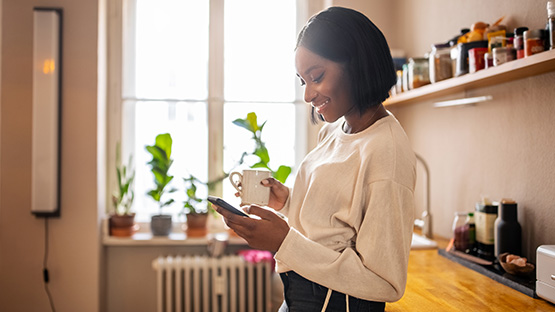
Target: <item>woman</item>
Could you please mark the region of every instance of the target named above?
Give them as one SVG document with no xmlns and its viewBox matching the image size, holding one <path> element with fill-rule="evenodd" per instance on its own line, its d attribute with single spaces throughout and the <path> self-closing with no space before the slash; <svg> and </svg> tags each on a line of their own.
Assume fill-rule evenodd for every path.
<svg viewBox="0 0 555 312">
<path fill-rule="evenodd" d="M 382 105 L 397 78 L 387 42 L 378 28 L 362 14 L 351 9 L 332 7 L 312 17 L 298 36 L 295 60 L 297 74 L 305 88 L 305 100 L 313 106 L 313 119 L 326 121 L 320 132 L 318 146 L 308 154 L 300 166 L 292 190 L 271 177 L 261 183 L 271 189 L 269 207 L 281 212 L 289 218 L 284 220 L 271 210 L 254 205 L 246 208 L 248 213 L 258 215 L 260 219 L 240 217 L 217 207 L 228 226 L 245 239 L 251 247 L 275 252 L 276 267 L 283 280 L 285 301 L 279 311 L 384 311 L 385 303 L 400 299 L 404 293 L 413 224 L 415 173 L 415 157 L 405 133 L 397 121 Z"/>
</svg>

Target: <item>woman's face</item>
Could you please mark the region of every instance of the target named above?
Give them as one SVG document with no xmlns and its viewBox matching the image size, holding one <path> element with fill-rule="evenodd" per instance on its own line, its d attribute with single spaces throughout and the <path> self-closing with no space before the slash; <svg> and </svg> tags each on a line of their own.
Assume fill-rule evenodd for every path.
<svg viewBox="0 0 555 312">
<path fill-rule="evenodd" d="M 312 52 L 308 49 L 301 46 L 296 49 L 295 63 L 298 77 L 305 88 L 304 100 L 312 105 L 315 109 L 317 113 L 321 114 L 326 122 L 333 122 L 353 110 L 354 104 L 351 99 L 350 89 L 350 82 L 342 65 L 324 58 Z"/>
</svg>

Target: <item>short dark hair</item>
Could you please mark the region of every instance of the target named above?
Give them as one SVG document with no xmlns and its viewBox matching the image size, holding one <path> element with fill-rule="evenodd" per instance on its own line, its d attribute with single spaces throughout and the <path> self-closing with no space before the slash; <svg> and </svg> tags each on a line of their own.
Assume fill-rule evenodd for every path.
<svg viewBox="0 0 555 312">
<path fill-rule="evenodd" d="M 343 65 L 350 80 L 352 88 L 351 92 L 356 105 L 361 113 L 372 107 L 381 103 L 389 97 L 389 92 L 397 79 L 389 47 L 383 34 L 366 16 L 359 12 L 351 9 L 340 7 L 331 7 L 311 17 L 298 35 L 296 48 L 301 46 L 322 57 Z"/>
</svg>

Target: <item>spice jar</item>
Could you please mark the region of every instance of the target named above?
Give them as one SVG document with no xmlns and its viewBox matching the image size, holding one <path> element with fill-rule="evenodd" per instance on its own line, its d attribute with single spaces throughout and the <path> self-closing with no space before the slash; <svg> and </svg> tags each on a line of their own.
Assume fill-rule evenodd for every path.
<svg viewBox="0 0 555 312">
<path fill-rule="evenodd" d="M 493 49 L 493 64 L 494 66 L 498 66 L 502 64 L 515 59 L 515 52 L 513 48 L 507 47 L 499 47 Z"/>
<path fill-rule="evenodd" d="M 529 29 L 526 27 L 519 27 L 514 29 L 514 48 L 516 52 L 516 55 L 517 59 L 525 58 L 524 57 L 524 42 L 523 33 Z"/>
<path fill-rule="evenodd" d="M 451 50 L 449 44 L 436 44 L 432 46 L 432 51 L 429 57 L 429 74 L 430 82 L 433 83 L 453 77 L 452 76 L 452 69 L 450 52 Z"/>
<path fill-rule="evenodd" d="M 456 212 L 453 223 L 452 228 L 454 235 L 454 245 L 455 249 L 463 252 L 467 250 L 469 241 L 468 234 L 468 227 L 466 227 L 466 221 L 467 213 L 463 212 Z"/>
<path fill-rule="evenodd" d="M 485 62 L 484 55 L 488 52 L 488 48 L 484 47 L 482 48 L 473 48 L 468 51 L 469 57 L 469 73 L 473 73 L 477 71 L 481 70 L 485 68 Z"/>
<path fill-rule="evenodd" d="M 430 83 L 429 74 L 429 64 L 427 58 L 410 58 L 408 66 L 408 79 L 409 89 L 414 89 L 425 85 Z"/>
<path fill-rule="evenodd" d="M 524 39 L 524 43 L 525 57 L 529 57 L 529 56 L 545 51 L 545 37 L 546 37 L 544 29 L 536 29 L 534 30 L 529 30 L 524 32 L 523 35 Z"/>
</svg>

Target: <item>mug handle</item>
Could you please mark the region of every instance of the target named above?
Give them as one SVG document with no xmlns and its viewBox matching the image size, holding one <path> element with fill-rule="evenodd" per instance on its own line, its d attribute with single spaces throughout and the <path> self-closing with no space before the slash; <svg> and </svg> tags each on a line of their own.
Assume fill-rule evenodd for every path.
<svg viewBox="0 0 555 312">
<path fill-rule="evenodd" d="M 238 179 L 238 182 L 241 182 L 243 177 L 243 176 L 241 173 L 237 172 L 233 172 L 229 175 L 229 179 L 233 187 L 242 195 L 242 191 L 241 189 L 236 183 L 233 178 L 236 174 L 237 175 L 241 178 Z"/>
</svg>

